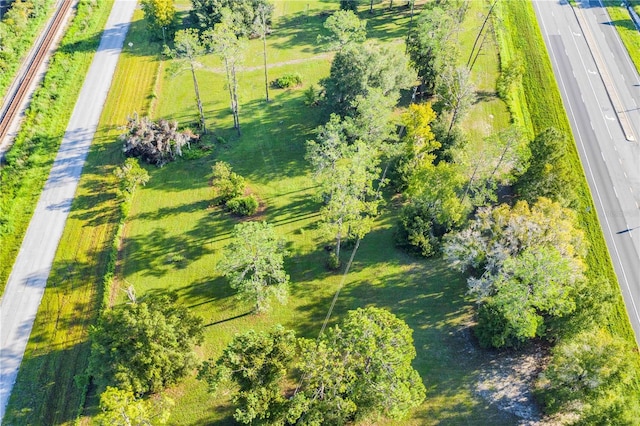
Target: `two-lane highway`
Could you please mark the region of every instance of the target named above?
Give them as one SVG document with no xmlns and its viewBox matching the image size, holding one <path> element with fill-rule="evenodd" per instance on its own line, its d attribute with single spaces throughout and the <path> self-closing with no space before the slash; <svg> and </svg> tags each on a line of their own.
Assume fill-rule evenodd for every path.
<svg viewBox="0 0 640 426">
<path fill-rule="evenodd" d="M 640 78 L 599 0 L 587 1 L 576 11 L 566 1 L 548 0 L 534 0 L 533 4 L 552 63 L 600 221 L 636 337 L 636 341 L 640 344 L 640 109 Z M 633 141 L 628 140 L 629 133 L 633 133 Z"/>
</svg>

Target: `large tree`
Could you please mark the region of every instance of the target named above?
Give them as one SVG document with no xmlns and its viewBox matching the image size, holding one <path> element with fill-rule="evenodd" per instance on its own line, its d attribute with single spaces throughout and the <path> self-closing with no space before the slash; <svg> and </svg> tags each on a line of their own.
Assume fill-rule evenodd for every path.
<svg viewBox="0 0 640 426">
<path fill-rule="evenodd" d="M 177 25 L 176 10 L 174 0 L 142 0 L 141 5 L 145 15 L 148 25 L 148 27 L 154 37 L 162 40 L 165 45 L 166 43 L 166 38 L 172 39 Z"/>
<path fill-rule="evenodd" d="M 176 304 L 177 295 L 147 296 L 143 301 L 120 305 L 104 312 L 97 325 L 91 328 L 92 351 L 89 368 L 89 374 L 99 379 L 105 385 L 114 384 L 123 389 L 130 390 L 137 395 L 157 392 L 181 379 L 195 366 L 196 358 L 193 347 L 203 341 L 202 320 L 188 312 L 186 308 Z"/>
<path fill-rule="evenodd" d="M 171 52 L 172 55 L 186 63 L 191 73 L 193 82 L 197 106 L 199 111 L 200 129 L 206 134 L 206 125 L 196 72 L 196 68 L 198 65 L 197 58 L 205 53 L 205 48 L 200 39 L 196 30 L 192 29 L 187 29 L 176 32 L 174 40 L 174 48 Z"/>
<path fill-rule="evenodd" d="M 325 89 L 327 105 L 330 111 L 343 115 L 353 112 L 355 99 L 360 95 L 366 96 L 372 88 L 379 88 L 384 96 L 398 96 L 400 90 L 410 87 L 415 79 L 415 74 L 409 69 L 407 56 L 394 46 L 381 45 L 371 42 L 356 46 L 349 44 L 336 54 L 332 63 L 329 77 L 325 78 L 321 83 Z"/>
<path fill-rule="evenodd" d="M 360 20 L 356 14 L 350 10 L 339 10 L 327 18 L 324 24 L 324 28 L 330 32 L 329 36 L 318 35 L 318 42 L 323 43 L 326 50 L 342 50 L 348 43 L 359 43 L 365 41 L 366 37 L 366 21 Z"/>
<path fill-rule="evenodd" d="M 410 364 L 416 356 L 411 330 L 406 323 L 384 309 L 369 307 L 348 312 L 341 324 L 330 329 L 316 341 L 303 341 L 299 368 L 304 373 L 298 390 L 292 399 L 292 411 L 299 413 L 305 424 L 327 424 L 340 425 L 371 415 L 382 415 L 397 420 L 402 419 L 412 409 L 421 404 L 425 397 L 425 389 L 419 374 Z"/>
<path fill-rule="evenodd" d="M 231 106 L 231 110 L 234 122 L 234 127 L 237 131 L 239 136 L 241 135 L 239 116 L 239 110 L 238 79 L 237 75 L 239 66 L 243 59 L 243 54 L 246 48 L 246 38 L 236 36 L 238 26 L 238 22 L 235 15 L 226 8 L 223 12 L 222 21 L 216 25 L 214 29 L 208 30 L 204 33 L 204 37 L 212 51 L 222 58 L 225 66 L 227 85 L 229 91 Z"/>
<path fill-rule="evenodd" d="M 275 424 L 284 417 L 287 401 L 282 392 L 281 385 L 291 367 L 296 351 L 297 344 L 294 333 L 279 326 L 267 332 L 250 331 L 235 337 L 216 361 L 211 360 L 204 362 L 197 376 L 208 383 L 210 391 L 214 392 L 221 386 L 230 382 L 236 385 L 238 389 L 232 400 L 238 407 L 234 413 L 234 419 L 240 423 L 249 424 L 259 421 Z"/>
<path fill-rule="evenodd" d="M 624 340 L 614 337 L 606 330 L 591 330 L 583 332 L 572 338 L 562 341 L 551 350 L 551 361 L 540 375 L 536 384 L 537 397 L 543 402 L 547 413 L 568 412 L 577 420 L 576 424 L 634 424 L 638 419 L 628 418 L 629 413 L 638 413 L 638 401 L 633 399 L 634 392 L 629 389 L 632 380 L 630 372 L 634 368 L 631 361 L 633 349 Z"/>
<path fill-rule="evenodd" d="M 289 277 L 283 268 L 284 256 L 288 254 L 284 249 L 284 240 L 277 237 L 272 226 L 265 222 L 244 222 L 236 225 L 233 230 L 232 241 L 226 248 L 218 267 L 222 274 L 229 280 L 232 287 L 237 290 L 240 298 L 253 302 L 255 313 L 262 313 L 268 311 L 270 307 L 270 299 L 274 297 L 283 304 L 286 300 L 288 289 Z"/>
<path fill-rule="evenodd" d="M 269 24 L 269 17 L 271 16 L 274 6 L 266 2 L 259 4 L 256 10 L 256 16 L 252 27 L 255 34 L 259 35 L 263 43 L 263 54 L 264 76 L 266 100 L 268 102 L 270 101 L 269 96 L 268 67 L 267 66 L 267 41 L 266 43 L 267 36 L 270 31 Z"/>
<path fill-rule="evenodd" d="M 226 9 L 230 10 L 233 14 L 237 16 L 238 25 L 234 27 L 237 36 L 249 36 L 253 34 L 254 28 L 254 23 L 262 8 L 266 6 L 265 22 L 270 26 L 273 10 L 269 5 L 269 0 L 191 0 L 192 6 L 192 13 L 199 27 L 204 30 L 213 29 L 215 25 L 223 21 L 223 17 Z"/>
<path fill-rule="evenodd" d="M 410 29 L 407 39 L 407 50 L 413 66 L 417 71 L 418 76 L 421 80 L 422 92 L 429 94 L 433 93 L 438 75 L 446 63 L 455 63 L 456 49 L 450 41 L 456 26 L 454 18 L 440 7 L 426 7 L 418 16 L 414 27 Z"/>
<path fill-rule="evenodd" d="M 437 104 L 438 110 L 442 113 L 447 113 L 451 115 L 450 122 L 448 127 L 447 136 L 451 133 L 453 127 L 461 121 L 472 106 L 476 99 L 475 92 L 475 87 L 472 81 L 469 69 L 465 67 L 446 66 L 438 76 L 435 90 L 437 95 Z"/>
<path fill-rule="evenodd" d="M 548 199 L 541 198 L 531 208 L 527 202 L 520 201 L 512 208 L 504 204 L 494 208 L 481 208 L 466 229 L 447 237 L 444 248 L 445 256 L 453 267 L 471 274 L 468 280 L 469 290 L 480 304 L 477 333 L 483 344 L 489 346 L 515 346 L 532 337 L 544 335 L 545 318 L 558 317 L 568 314 L 575 309 L 575 292 L 583 277 L 584 264 L 582 258 L 584 254 L 583 232 L 578 229 L 575 213 Z"/>
</svg>

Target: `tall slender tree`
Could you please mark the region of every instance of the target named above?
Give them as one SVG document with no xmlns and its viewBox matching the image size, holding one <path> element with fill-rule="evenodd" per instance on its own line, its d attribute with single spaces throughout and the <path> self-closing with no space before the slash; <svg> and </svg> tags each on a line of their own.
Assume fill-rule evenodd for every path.
<svg viewBox="0 0 640 426">
<path fill-rule="evenodd" d="M 200 122 L 200 127 L 203 133 L 207 133 L 204 113 L 199 88 L 198 82 L 195 71 L 198 64 L 197 57 L 205 53 L 205 47 L 201 42 L 198 34 L 195 29 L 185 29 L 177 32 L 174 41 L 174 47 L 172 54 L 176 57 L 185 61 L 188 65 L 191 72 L 193 81 Z"/>
<path fill-rule="evenodd" d="M 269 27 L 268 23 L 273 11 L 273 5 L 269 3 L 260 3 L 255 12 L 256 16 L 253 27 L 253 32 L 261 37 L 263 44 L 263 53 L 264 75 L 266 102 L 270 102 L 269 95 L 268 73 L 267 58 L 267 44 L 266 37 L 269 32 Z"/>
</svg>

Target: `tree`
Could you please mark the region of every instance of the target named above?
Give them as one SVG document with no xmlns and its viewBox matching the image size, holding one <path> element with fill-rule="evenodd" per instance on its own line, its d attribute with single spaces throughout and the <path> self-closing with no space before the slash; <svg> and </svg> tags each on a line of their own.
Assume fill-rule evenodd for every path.
<svg viewBox="0 0 640 426">
<path fill-rule="evenodd" d="M 324 24 L 324 28 L 330 32 L 331 36 L 318 36 L 318 43 L 328 43 L 325 47 L 328 50 L 342 50 L 347 44 L 354 43 L 360 43 L 366 40 L 366 21 L 360 20 L 356 14 L 351 10 L 339 10 L 327 18 Z"/>
<path fill-rule="evenodd" d="M 452 16 L 439 7 L 426 7 L 417 17 L 415 26 L 410 29 L 407 38 L 407 51 L 412 65 L 416 70 L 421 81 L 422 93 L 432 94 L 436 83 L 436 78 L 445 64 L 450 63 L 455 63 L 456 50 L 449 41 L 456 26 Z"/>
<path fill-rule="evenodd" d="M 206 30 L 214 29 L 215 25 L 223 21 L 226 8 L 237 17 L 237 25 L 234 27 L 237 37 L 247 37 L 253 34 L 254 26 L 257 16 L 261 13 L 259 9 L 263 8 L 267 12 L 265 21 L 267 25 L 271 25 L 272 14 L 273 10 L 268 0 L 191 0 L 192 6 L 192 14 L 195 18 L 196 22 L 201 29 Z"/>
<path fill-rule="evenodd" d="M 332 63 L 329 77 L 320 82 L 325 89 L 327 106 L 331 111 L 343 116 L 353 111 L 354 101 L 358 95 L 367 96 L 371 88 L 378 88 L 384 96 L 398 96 L 400 90 L 410 87 L 416 76 L 409 70 L 407 57 L 392 46 L 385 46 L 375 43 L 366 43 L 360 46 L 348 45 L 336 54 Z"/>
<path fill-rule="evenodd" d="M 302 341 L 299 367 L 303 374 L 302 381 L 291 402 L 290 416 L 304 424 L 330 424 L 339 425 L 371 415 L 384 415 L 397 421 L 424 401 L 426 391 L 418 373 L 410 365 L 416 354 L 410 328 L 401 320 L 386 310 L 372 307 L 348 312 L 344 321 L 338 326 L 331 328 L 316 341 Z"/>
<path fill-rule="evenodd" d="M 195 29 L 186 29 L 176 32 L 174 40 L 174 48 L 171 52 L 174 56 L 186 62 L 191 72 L 195 91 L 197 105 L 199 113 L 200 125 L 201 130 L 206 134 L 206 125 L 198 83 L 195 71 L 197 64 L 196 58 L 205 53 L 205 48 L 201 42 L 198 34 Z"/>
<path fill-rule="evenodd" d="M 176 10 L 174 0 L 143 0 L 141 4 L 150 32 L 157 38 L 161 39 L 166 46 L 166 37 L 173 37 L 176 25 Z"/>
<path fill-rule="evenodd" d="M 531 202 L 535 201 L 539 197 L 546 197 L 567 204 L 576 199 L 574 179 L 566 158 L 568 144 L 567 135 L 555 128 L 548 128 L 542 132 L 529 144 L 531 155 L 529 167 L 518 179 L 516 187 L 517 191 L 522 197 Z"/>
<path fill-rule="evenodd" d="M 231 110 L 234 122 L 234 127 L 237 131 L 239 137 L 241 134 L 239 115 L 238 84 L 237 73 L 237 69 L 243 57 L 243 52 L 246 47 L 246 40 L 243 38 L 238 38 L 236 34 L 238 26 L 236 16 L 227 9 L 222 11 L 222 21 L 216 25 L 214 29 L 205 32 L 204 37 L 207 41 L 211 50 L 220 56 L 224 60 L 227 82 L 231 104 Z"/>
<path fill-rule="evenodd" d="M 289 279 L 283 267 L 284 257 L 288 254 L 284 249 L 284 241 L 276 236 L 273 227 L 265 222 L 247 222 L 238 224 L 234 227 L 231 244 L 226 248 L 218 267 L 221 272 L 230 282 L 232 288 L 237 289 L 240 297 L 254 303 L 254 313 L 262 313 L 268 311 L 270 307 L 269 301 L 272 296 L 282 303 L 286 301 Z"/>
<path fill-rule="evenodd" d="M 351 104 L 352 114 L 344 118 L 344 127 L 350 141 L 360 140 L 372 149 L 388 157 L 396 156 L 398 150 L 396 125 L 393 121 L 393 114 L 398 98 L 393 94 L 384 94 L 380 88 L 370 88 L 366 95 L 357 95 Z"/>
<path fill-rule="evenodd" d="M 114 174 L 119 181 L 119 190 L 122 197 L 126 199 L 130 198 L 133 194 L 138 185 L 144 185 L 149 181 L 150 177 L 147 171 L 140 166 L 137 159 L 133 158 L 127 158 L 122 166 L 119 167 L 114 170 Z"/>
<path fill-rule="evenodd" d="M 123 147 L 123 151 L 126 156 L 140 158 L 145 161 L 160 167 L 182 155 L 182 150 L 184 146 L 190 147 L 190 142 L 200 138 L 189 130 L 182 132 L 178 132 L 178 123 L 175 121 L 169 121 L 161 119 L 156 122 L 147 117 L 140 118 L 136 113 L 132 117 L 128 117 L 125 130 L 118 138 L 124 142 Z"/>
<path fill-rule="evenodd" d="M 242 335 L 237 335 L 216 361 L 205 361 L 199 371 L 198 378 L 207 382 L 211 392 L 215 392 L 220 386 L 232 381 L 238 388 L 238 392 L 234 394 L 233 401 L 238 407 L 234 414 L 234 419 L 240 423 L 248 424 L 262 420 L 274 424 L 284 416 L 287 400 L 282 393 L 281 386 L 289 371 L 296 352 L 297 345 L 294 333 L 279 326 L 267 332 L 256 332 L 252 330 Z"/>
<path fill-rule="evenodd" d="M 258 5 L 254 22 L 253 29 L 254 33 L 260 36 L 263 42 L 263 56 L 266 102 L 269 102 L 269 86 L 268 79 L 267 56 L 267 50 L 266 37 L 270 30 L 268 25 L 269 19 L 273 11 L 273 5 L 265 2 Z"/>
<path fill-rule="evenodd" d="M 478 210 L 476 217 L 466 229 L 446 237 L 444 247 L 445 257 L 455 269 L 472 273 L 467 282 L 471 293 L 479 303 L 477 334 L 483 344 L 497 347 L 518 345 L 528 338 L 544 335 L 544 318 L 559 317 L 575 310 L 575 295 L 577 287 L 583 279 L 584 264 L 582 259 L 584 255 L 583 232 L 576 227 L 576 216 L 574 212 L 546 198 L 540 198 L 537 203 L 529 207 L 528 203 L 520 201 L 511 208 L 504 204 L 495 208 L 483 208 Z"/>
<path fill-rule="evenodd" d="M 544 403 L 547 412 L 554 413 L 561 411 L 572 413 L 578 417 L 577 424 L 634 424 L 633 420 L 624 415 L 638 410 L 638 401 L 634 401 L 630 391 L 632 364 L 632 350 L 626 342 L 613 336 L 608 331 L 600 330 L 586 331 L 568 340 L 562 341 L 552 349 L 551 361 L 539 377 L 536 384 L 537 395 Z"/>
<path fill-rule="evenodd" d="M 175 304 L 177 297 L 175 294 L 150 296 L 141 301 L 117 306 L 102 315 L 97 325 L 91 328 L 92 349 L 88 374 L 100 379 L 100 383 L 115 384 L 122 389 L 131 391 L 136 395 L 140 395 L 157 392 L 169 385 L 176 383 L 195 366 L 196 358 L 193 347 L 203 341 L 202 320 L 188 312 L 186 308 Z"/>
<path fill-rule="evenodd" d="M 438 77 L 436 85 L 436 92 L 438 100 L 436 104 L 442 112 L 446 112 L 451 114 L 451 119 L 447 134 L 449 134 L 454 126 L 460 122 L 476 100 L 475 91 L 475 87 L 472 82 L 469 69 L 465 67 L 460 67 L 446 66 Z"/>
<path fill-rule="evenodd" d="M 169 409 L 175 404 L 169 397 L 159 397 L 149 400 L 139 399 L 135 398 L 133 392 L 108 386 L 104 392 L 100 395 L 100 414 L 96 416 L 95 420 L 98 425 L 111 426 L 134 426 L 163 425 L 167 423 L 169 416 Z"/>
<path fill-rule="evenodd" d="M 416 169 L 432 163 L 436 157 L 432 153 L 442 146 L 435 138 L 431 126 L 437 116 L 428 102 L 422 104 L 411 104 L 403 115 L 402 120 L 405 130 L 403 139 L 405 147 L 404 157 L 400 168 L 403 175 L 403 179 L 407 182 L 411 179 Z"/>
</svg>

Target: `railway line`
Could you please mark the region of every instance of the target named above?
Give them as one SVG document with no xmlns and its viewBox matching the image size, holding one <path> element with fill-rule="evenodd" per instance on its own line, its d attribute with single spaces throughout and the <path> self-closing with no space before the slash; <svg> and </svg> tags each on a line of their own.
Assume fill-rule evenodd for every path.
<svg viewBox="0 0 640 426">
<path fill-rule="evenodd" d="M 39 78 L 40 71 L 44 63 L 48 58 L 48 54 L 57 41 L 61 29 L 65 24 L 69 13 L 75 1 L 71 0 L 60 0 L 56 5 L 56 9 L 52 17 L 47 24 L 42 34 L 37 40 L 35 45 L 26 59 L 13 83 L 8 90 L 0 112 L 0 162 L 4 156 L 4 154 L 10 147 L 11 143 L 9 134 L 28 99 L 34 86 L 33 82 Z"/>
</svg>

